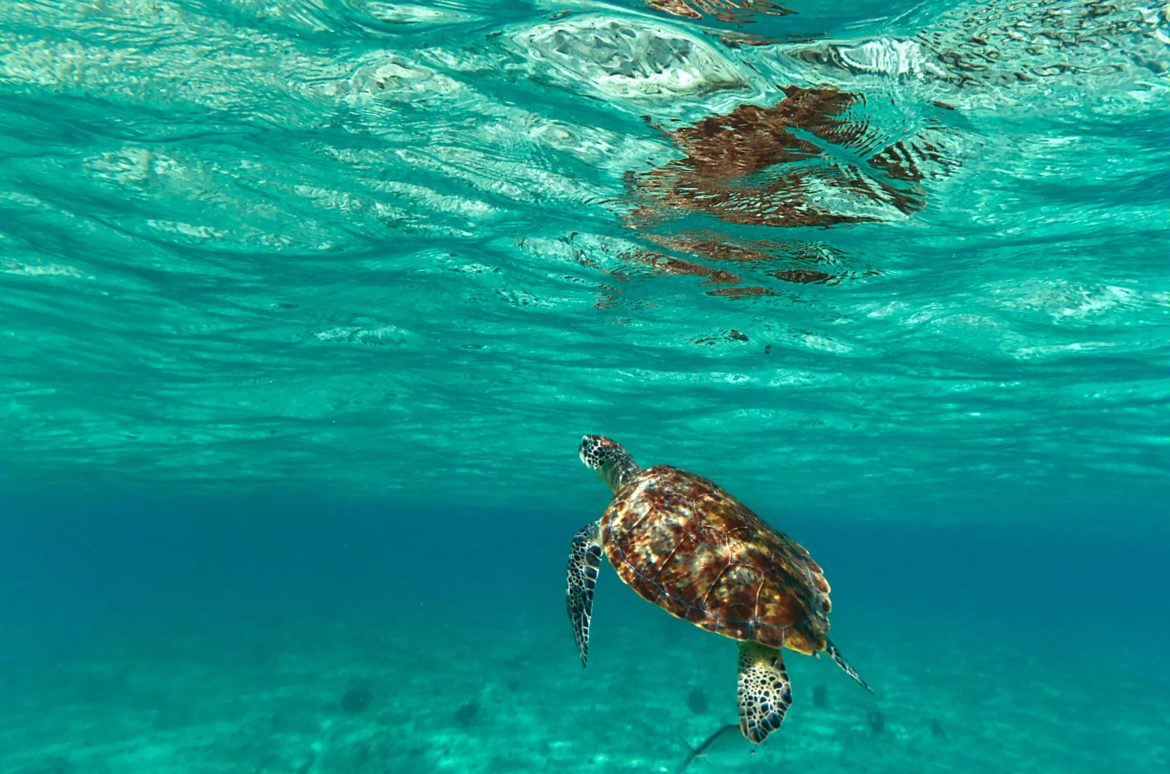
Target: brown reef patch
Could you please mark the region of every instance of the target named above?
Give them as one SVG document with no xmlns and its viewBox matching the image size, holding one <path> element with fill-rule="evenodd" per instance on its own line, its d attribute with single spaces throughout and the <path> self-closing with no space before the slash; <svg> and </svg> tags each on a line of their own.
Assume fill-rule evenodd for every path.
<svg viewBox="0 0 1170 774">
<path fill-rule="evenodd" d="M 628 261 L 645 264 L 658 271 L 669 274 L 697 276 L 704 277 L 706 282 L 710 284 L 737 284 L 742 281 L 740 277 L 728 271 L 711 268 L 700 263 L 690 261 L 651 251 L 639 250 L 631 253 L 626 257 Z"/>
<path fill-rule="evenodd" d="M 881 275 L 879 271 L 862 265 L 839 250 L 825 244 L 801 240 L 741 240 L 711 231 L 696 231 L 670 235 L 646 233 L 647 238 L 670 250 L 687 253 L 707 260 L 733 262 L 742 266 L 744 271 L 759 270 L 772 277 L 797 284 L 836 284 L 844 280 L 865 276 Z M 777 264 L 787 264 L 786 268 L 777 269 Z"/>
<path fill-rule="evenodd" d="M 772 276 L 787 282 L 799 284 L 824 284 L 832 282 L 835 278 L 834 276 L 826 273 L 813 270 L 803 269 L 791 269 L 772 273 Z"/>
<path fill-rule="evenodd" d="M 646 5 L 652 9 L 676 16 L 701 21 L 706 15 L 723 22 L 748 23 L 754 21 L 754 15 L 782 16 L 795 13 L 795 11 L 768 0 L 646 0 Z"/>
<path fill-rule="evenodd" d="M 923 209 L 926 197 L 916 183 L 925 177 L 916 160 L 942 156 L 938 147 L 926 141 L 900 141 L 879 149 L 881 142 L 868 120 L 853 110 L 864 105 L 863 97 L 829 87 L 803 88 L 792 85 L 784 90 L 785 98 L 772 108 L 744 103 L 725 115 L 710 117 L 666 133 L 683 157 L 641 174 L 627 175 L 627 185 L 636 202 L 627 224 L 640 229 L 671 215 L 687 211 L 703 211 L 727 223 L 784 227 L 821 227 L 883 219 L 873 209 L 874 202 L 908 215 Z M 865 158 L 864 167 L 840 160 L 849 156 Z M 832 153 L 831 146 L 847 149 L 848 153 Z"/>
<path fill-rule="evenodd" d="M 880 276 L 881 272 L 837 248 L 823 242 L 794 239 L 768 240 L 746 240 L 711 230 L 702 230 L 667 234 L 647 232 L 642 236 L 663 249 L 637 249 L 617 253 L 615 257 L 624 262 L 625 268 L 605 270 L 613 279 L 623 283 L 660 275 L 700 277 L 703 286 L 717 286 L 705 292 L 709 295 L 734 298 L 783 295 L 780 290 L 768 286 L 775 281 L 803 285 L 834 285 L 871 276 Z M 597 307 L 608 309 L 618 304 L 622 291 L 613 286 L 602 286 L 603 296 Z M 730 270 L 711 263 L 733 265 Z"/>
<path fill-rule="evenodd" d="M 748 287 L 728 287 L 715 289 L 706 291 L 707 295 L 732 298 L 737 299 L 761 296 L 774 296 L 779 295 L 778 291 L 769 288 L 757 286 L 750 286 Z"/>
<path fill-rule="evenodd" d="M 928 115 L 917 131 L 882 128 L 863 96 L 825 86 L 807 88 L 791 86 L 783 89 L 784 98 L 771 107 L 743 103 L 726 114 L 709 116 L 689 125 L 660 126 L 647 115 L 642 118 L 669 139 L 681 156 L 644 172 L 627 171 L 625 181 L 630 206 L 623 223 L 649 245 L 617 255 L 629 270 L 628 279 L 664 274 L 699 277 L 707 295 L 735 299 L 765 296 L 795 298 L 797 289 L 776 284 L 831 286 L 882 273 L 820 239 L 779 237 L 776 228 L 827 228 L 843 224 L 896 220 L 917 213 L 927 205 L 921 181 L 943 177 L 958 164 L 948 156 L 950 142 L 941 121 Z M 681 229 L 671 225 L 685 218 Z"/>
</svg>

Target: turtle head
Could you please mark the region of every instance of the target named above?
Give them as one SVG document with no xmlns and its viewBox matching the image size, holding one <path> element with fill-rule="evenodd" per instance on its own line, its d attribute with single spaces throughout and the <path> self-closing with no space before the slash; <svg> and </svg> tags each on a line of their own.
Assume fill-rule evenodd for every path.
<svg viewBox="0 0 1170 774">
<path fill-rule="evenodd" d="M 610 487 L 615 494 L 624 484 L 633 479 L 640 473 L 641 469 L 630 455 L 621 445 L 606 437 L 598 435 L 585 435 L 582 440 L 579 450 L 579 457 L 586 466 L 596 471 L 599 475 Z"/>
</svg>

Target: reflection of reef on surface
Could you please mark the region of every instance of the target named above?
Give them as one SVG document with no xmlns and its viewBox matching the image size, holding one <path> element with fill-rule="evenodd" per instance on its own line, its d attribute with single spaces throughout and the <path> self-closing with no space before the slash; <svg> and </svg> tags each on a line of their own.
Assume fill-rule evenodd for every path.
<svg viewBox="0 0 1170 774">
<path fill-rule="evenodd" d="M 701 211 L 728 223 L 785 227 L 827 227 L 839 224 L 893 220 L 911 215 L 925 207 L 925 194 L 918 183 L 926 177 L 925 166 L 949 166 L 939 142 L 923 133 L 888 144 L 857 109 L 865 106 L 863 97 L 829 87 L 809 88 L 790 86 L 781 102 L 770 108 L 744 103 L 727 115 L 713 116 L 667 133 L 684 157 L 642 174 L 627 174 L 627 185 L 638 206 L 629 217 L 628 226 L 641 227 L 679 213 Z M 843 159 L 860 158 L 856 164 Z"/>
<path fill-rule="evenodd" d="M 1170 58 L 1166 58 L 1166 34 L 1159 29 L 1159 13 L 1108 0 L 1035 0 L 1026 4 L 1012 0 L 988 0 L 977 4 L 953 4 L 926 29 L 911 38 L 878 37 L 856 40 L 810 40 L 786 50 L 784 56 L 828 70 L 920 78 L 929 82 L 945 82 L 955 87 L 950 96 L 965 106 L 981 105 L 1001 110 L 1007 105 L 1023 105 L 1043 94 L 1040 104 L 1051 110 L 1053 100 L 1082 103 L 1086 93 L 1103 98 L 1124 97 L 1129 91 L 1118 82 L 1137 73 L 1163 77 L 1170 68 Z M 1063 81 L 1073 87 L 1066 92 L 1053 84 Z"/>
<path fill-rule="evenodd" d="M 769 0 L 646 0 L 646 4 L 652 9 L 677 16 L 697 20 L 710 16 L 719 21 L 743 23 L 754 21 L 754 14 L 781 16 L 796 12 L 791 10 Z"/>
<path fill-rule="evenodd" d="M 1066 0 L 1039 0 L 1026 5 L 1026 13 L 1021 13 L 1022 4 L 1004 0 L 981 3 L 973 14 L 970 7 L 957 6 L 919 37 L 941 64 L 946 79 L 965 86 L 994 83 L 1010 85 L 1063 76 L 1081 78 L 1121 72 L 1136 65 L 1162 75 L 1168 70 L 1162 42 L 1155 39 L 1152 21 L 1133 5 L 1105 0 L 1085 0 L 1073 3 Z"/>
<path fill-rule="evenodd" d="M 625 263 L 626 270 L 610 273 L 613 279 L 624 282 L 647 276 L 667 275 L 697 277 L 707 295 L 736 299 L 760 296 L 781 296 L 785 287 L 774 281 L 791 285 L 835 285 L 881 275 L 880 271 L 826 243 L 806 240 L 754 240 L 738 239 L 715 231 L 706 230 L 666 234 L 647 233 L 643 236 L 663 249 L 637 249 L 616 253 L 616 257 Z M 605 301 L 598 306 L 611 309 L 622 290 L 606 287 Z"/>
<path fill-rule="evenodd" d="M 874 276 L 881 273 L 825 243 L 802 240 L 739 240 L 711 231 L 694 231 L 674 235 L 646 234 L 647 238 L 671 250 L 684 252 L 711 261 L 734 262 L 740 272 L 759 272 L 783 281 L 796 284 L 834 284 L 864 276 Z"/>
<path fill-rule="evenodd" d="M 664 132 L 683 156 L 643 173 L 627 172 L 626 183 L 633 205 L 624 222 L 654 246 L 624 251 L 617 256 L 628 266 L 621 279 L 633 279 L 646 266 L 655 274 L 699 277 L 707 295 L 735 299 L 794 295 L 793 285 L 832 286 L 878 275 L 882 272 L 819 240 L 784 238 L 754 239 L 733 235 L 726 226 L 828 228 L 842 224 L 889 221 L 907 218 L 925 207 L 926 195 L 920 182 L 948 174 L 958 163 L 948 157 L 941 124 L 929 117 L 921 128 L 894 135 L 869 120 L 864 97 L 829 87 L 805 88 L 791 86 L 784 90 L 785 98 L 771 108 L 744 103 L 725 115 L 713 116 Z M 696 215 L 713 217 L 717 222 L 704 229 L 672 230 L 667 222 Z M 613 288 L 603 304 L 611 308 L 622 291 Z"/>
<path fill-rule="evenodd" d="M 533 63 L 542 63 L 549 68 L 540 70 L 542 77 L 550 77 L 572 90 L 584 88 L 615 101 L 672 101 L 701 97 L 726 90 L 741 91 L 750 88 L 743 74 L 715 47 L 687 30 L 645 18 L 611 16 L 600 14 L 583 14 L 554 20 L 519 31 L 513 40 Z"/>
</svg>

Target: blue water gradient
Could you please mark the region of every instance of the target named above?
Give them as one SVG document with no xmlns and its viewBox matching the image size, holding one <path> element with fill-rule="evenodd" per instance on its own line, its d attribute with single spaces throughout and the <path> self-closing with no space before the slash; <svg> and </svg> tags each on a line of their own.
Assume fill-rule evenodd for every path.
<svg viewBox="0 0 1170 774">
<path fill-rule="evenodd" d="M 0 718 L 7 770 L 287 770 L 302 766 L 306 749 L 326 744 L 315 770 L 343 772 L 465 770 L 673 770 L 691 745 L 734 717 L 734 646 L 666 616 L 637 598 L 606 568 L 599 582 L 589 671 L 581 671 L 563 611 L 563 564 L 569 526 L 590 515 L 563 511 L 433 510 L 421 513 L 335 502 L 161 500 L 109 507 L 57 501 L 43 510 L 25 505 L 0 533 L 0 596 L 5 624 L 0 641 L 0 684 L 12 701 Z M 1013 528 L 900 523 L 860 526 L 845 518 L 824 522 L 765 510 L 771 521 L 800 539 L 826 567 L 834 587 L 834 638 L 878 691 L 870 698 L 826 661 L 789 657 L 796 703 L 780 735 L 754 756 L 744 743 L 726 743 L 694 770 L 744 770 L 820 762 L 826 770 L 1034 771 L 1155 770 L 1168 751 L 1160 729 L 1168 685 L 1162 670 L 1170 631 L 1161 610 L 1166 542 L 1120 537 L 1106 526 L 1073 534 L 1025 523 Z M 338 705 L 354 684 L 370 688 L 370 710 L 352 715 Z M 455 716 L 470 701 L 483 715 L 465 727 Z M 686 697 L 698 690 L 710 706 L 693 712 Z M 828 693 L 827 707 L 813 700 L 816 690 Z"/>
</svg>

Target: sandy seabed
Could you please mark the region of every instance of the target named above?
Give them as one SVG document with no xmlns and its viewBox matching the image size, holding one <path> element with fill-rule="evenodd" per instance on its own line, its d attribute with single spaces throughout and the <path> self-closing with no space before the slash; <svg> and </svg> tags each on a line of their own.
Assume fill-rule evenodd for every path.
<svg viewBox="0 0 1170 774">
<path fill-rule="evenodd" d="M 595 625 L 590 666 L 582 670 L 563 622 L 438 625 L 290 623 L 233 627 L 225 632 L 186 624 L 99 638 L 92 645 L 0 664 L 6 699 L 0 713 L 0 771 L 39 774 L 138 772 L 279 772 L 284 773 L 587 771 L 679 772 L 689 750 L 722 725 L 735 721 L 735 644 L 661 615 Z M 791 654 L 787 659 L 795 700 L 783 728 L 757 749 L 730 732 L 689 765 L 687 771 L 947 772 L 951 771 L 1082 772 L 1170 770 L 1170 685 L 1165 674 L 1147 673 L 1140 657 L 1068 649 L 1054 655 L 965 632 L 901 628 L 838 635 L 841 648 L 878 692 L 871 698 L 828 661 Z"/>
</svg>

